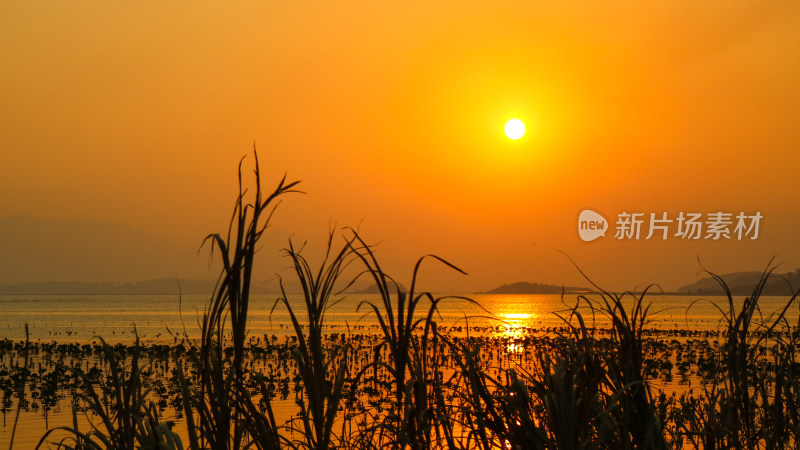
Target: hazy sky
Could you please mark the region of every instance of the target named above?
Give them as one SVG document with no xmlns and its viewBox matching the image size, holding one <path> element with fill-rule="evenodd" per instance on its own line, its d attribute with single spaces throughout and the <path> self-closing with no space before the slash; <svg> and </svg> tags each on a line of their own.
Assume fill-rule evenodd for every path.
<svg viewBox="0 0 800 450">
<path fill-rule="evenodd" d="M 468 291 L 520 280 L 579 284 L 580 276 L 558 249 L 570 255 L 596 282 L 616 290 L 657 282 L 669 289 L 696 279 L 699 257 L 707 268 L 720 272 L 761 269 L 773 255 L 790 271 L 800 263 L 800 204 L 796 193 L 800 138 L 800 2 L 757 2 L 591 1 L 581 2 L 493 1 L 364 2 L 267 1 L 3 2 L 0 10 L 0 216 L 25 213 L 56 220 L 93 219 L 131 226 L 193 248 L 207 233 L 224 229 L 236 191 L 236 163 L 257 144 L 268 186 L 285 173 L 301 182 L 307 195 L 286 198 L 275 220 L 275 236 L 322 241 L 330 224 L 359 226 L 367 239 L 379 243 L 387 269 L 402 280 L 408 277 L 416 257 L 433 252 L 463 267 L 471 276 L 461 277 L 430 269 L 426 280 L 432 288 Z M 616 214 L 623 213 L 729 212 L 763 215 L 758 239 L 644 240 L 614 239 Z M 578 214 L 586 208 L 603 213 L 612 227 L 603 239 L 583 243 L 577 232 Z M 517 142 L 503 136 L 503 123 L 513 116 L 526 122 L 529 132 Z M 262 252 L 277 252 L 270 242 Z"/>
</svg>

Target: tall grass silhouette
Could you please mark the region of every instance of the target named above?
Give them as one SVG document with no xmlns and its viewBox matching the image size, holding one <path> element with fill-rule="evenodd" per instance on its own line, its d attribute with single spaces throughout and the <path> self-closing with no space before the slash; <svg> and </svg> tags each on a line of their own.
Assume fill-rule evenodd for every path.
<svg viewBox="0 0 800 450">
<path fill-rule="evenodd" d="M 358 305 L 372 311 L 379 324 L 384 339 L 376 349 L 374 361 L 362 369 L 357 380 L 369 369 L 376 371 L 381 367 L 389 371 L 393 394 L 392 409 L 365 431 L 380 437 L 377 441 L 389 445 L 419 449 L 432 447 L 434 434 L 453 445 L 452 420 L 442 408 L 440 392 L 436 390 L 440 372 L 437 359 L 429 356 L 429 340 L 436 335 L 435 314 L 439 303 L 448 299 L 473 300 L 462 297 L 436 297 L 428 291 L 418 292 L 417 287 L 421 266 L 427 257 L 463 274 L 467 273 L 436 255 L 427 255 L 419 259 L 414 266 L 409 290 L 405 293 L 394 280 L 384 272 L 373 250 L 357 232 L 353 231 L 352 249 L 361 261 L 378 290 L 378 302 L 365 301 Z M 416 315 L 423 306 L 423 301 L 427 301 L 427 310 L 423 310 L 424 315 Z M 384 346 L 389 350 L 388 359 L 381 357 Z"/>
<path fill-rule="evenodd" d="M 752 292 L 738 306 L 726 282 L 720 276 L 708 271 L 704 271 L 715 279 L 725 293 L 723 307 L 714 303 L 723 320 L 725 340 L 717 355 L 717 363 L 711 373 L 712 382 L 704 386 L 704 393 L 699 402 L 684 398 L 680 400 L 678 409 L 682 411 L 676 433 L 685 437 L 697 448 L 781 448 L 800 442 L 800 425 L 797 400 L 800 395 L 800 367 L 797 351 L 800 340 L 800 322 L 793 325 L 785 318 L 789 309 L 796 305 L 800 290 L 793 291 L 781 309 L 764 315 L 759 306 L 763 290 L 776 268 L 770 261 Z"/>
<path fill-rule="evenodd" d="M 334 423 L 344 396 L 349 354 L 351 350 L 350 343 L 346 341 L 330 350 L 323 347 L 325 313 L 335 300 L 337 284 L 348 265 L 351 252 L 349 240 L 338 250 L 333 249 L 334 231 L 329 234 L 325 256 L 318 270 L 313 270 L 307 259 L 294 246 L 291 241 L 285 252 L 290 258 L 302 290 L 307 322 L 305 333 L 281 281 L 282 297 L 278 300 L 288 311 L 298 345 L 292 352 L 302 381 L 302 393 L 297 397 L 302 428 L 292 427 L 293 431 L 298 431 L 303 438 L 297 445 L 314 450 L 325 450 L 331 447 L 334 436 Z"/>
<path fill-rule="evenodd" d="M 102 341 L 103 357 L 110 368 L 102 381 L 77 367 L 69 370 L 79 382 L 75 397 L 90 413 L 89 429 L 80 430 L 78 407 L 73 408 L 73 426 L 49 429 L 38 443 L 65 449 L 285 449 L 455 448 L 460 449 L 637 449 L 693 448 L 716 449 L 784 448 L 800 443 L 800 360 L 800 323 L 790 323 L 787 317 L 800 292 L 795 290 L 779 311 L 769 314 L 759 309 L 762 292 L 775 267 L 770 264 L 751 294 L 739 303 L 721 278 L 710 272 L 726 293 L 723 306 L 715 304 L 722 319 L 721 345 L 711 348 L 712 358 L 704 360 L 702 393 L 667 396 L 651 386 L 645 349 L 650 343 L 645 335 L 651 316 L 650 288 L 640 293 L 613 293 L 593 284 L 594 293 L 578 296 L 576 303 L 559 314 L 564 325 L 560 331 L 536 338 L 525 351 L 532 356 L 529 364 L 499 364 L 487 355 L 488 340 L 471 332 L 467 319 L 466 333 L 457 335 L 442 324 L 437 310 L 443 301 L 475 302 L 469 298 L 438 296 L 419 287 L 422 267 L 427 260 L 464 274 L 460 268 L 439 256 L 426 255 L 415 262 L 407 291 L 383 270 L 375 251 L 356 230 L 330 231 L 321 262 L 315 266 L 290 239 L 285 252 L 302 292 L 299 298 L 288 295 L 281 279 L 281 294 L 272 308 L 288 311 L 293 342 L 286 353 L 297 369 L 294 398 L 298 413 L 285 423 L 276 420 L 272 389 L 248 361 L 248 320 L 256 251 L 282 196 L 297 191 L 298 182 L 282 179 L 272 191 L 263 192 L 258 157 L 254 155 L 254 189 L 247 192 L 239 163 L 239 188 L 226 236 L 211 234 L 204 241 L 222 264 L 219 279 L 200 321 L 200 339 L 182 341 L 173 358 L 180 410 L 187 429 L 184 442 L 163 419 L 143 378 L 138 339 L 126 357 Z M 379 328 L 368 360 L 356 362 L 357 337 L 347 333 L 326 336 L 326 313 L 342 299 L 341 294 L 364 276 L 374 283 L 379 293 L 358 305 L 358 313 L 374 316 Z M 611 328 L 600 334 L 590 317 L 605 316 Z M 24 399 L 25 380 L 17 392 L 19 409 Z"/>
<path fill-rule="evenodd" d="M 226 238 L 216 234 L 209 235 L 206 240 L 222 261 L 223 267 L 212 298 L 203 317 L 199 354 L 190 360 L 199 373 L 198 386 L 191 386 L 182 372 L 185 412 L 189 433 L 190 448 L 237 449 L 252 446 L 266 449 L 279 448 L 282 438 L 276 433 L 277 427 L 273 415 L 269 414 L 265 417 L 255 413 L 257 409 L 245 383 L 243 352 L 245 344 L 251 285 L 258 242 L 267 228 L 281 196 L 299 191 L 295 189 L 299 182 L 287 182 L 285 176 L 273 191 L 265 196 L 262 189 L 258 157 L 255 152 L 255 187 L 252 200 L 248 204 L 242 178 L 242 160 L 239 165 L 239 189 Z M 226 351 L 229 336 L 233 352 Z"/>
</svg>

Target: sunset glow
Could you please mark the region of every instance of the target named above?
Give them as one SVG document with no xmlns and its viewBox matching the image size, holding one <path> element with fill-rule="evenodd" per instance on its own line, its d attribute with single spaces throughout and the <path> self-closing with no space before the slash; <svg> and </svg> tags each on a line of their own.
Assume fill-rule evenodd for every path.
<svg viewBox="0 0 800 450">
<path fill-rule="evenodd" d="M 271 2 L 224 5 L 206 1 L 174 5 L 160 2 L 147 7 L 115 2 L 102 6 L 47 1 L 21 3 L 1 16 L 0 141 L 0 216 L 27 214 L 53 220 L 95 220 L 131 227 L 169 242 L 186 255 L 181 263 L 159 270 L 142 261 L 93 267 L 83 251 L 63 249 L 64 263 L 47 272 L 24 255 L 43 254 L 18 236 L 11 241 L 0 282 L 94 279 L 121 282 L 179 274 L 196 278 L 209 277 L 207 260 L 196 251 L 206 233 L 222 230 L 233 190 L 230 179 L 240 158 L 256 146 L 264 164 L 264 182 L 286 175 L 302 180 L 306 195 L 283 203 L 268 244 L 261 252 L 265 278 L 285 265 L 279 251 L 290 234 L 317 244 L 330 223 L 357 227 L 385 248 L 389 267 L 399 269 L 422 254 L 435 253 L 464 267 L 470 276 L 441 275 L 429 281 L 439 289 L 457 292 L 487 289 L 505 281 L 532 279 L 578 284 L 582 277 L 558 249 L 568 254 L 605 287 L 625 289 L 654 282 L 671 289 L 695 279 L 699 256 L 705 267 L 721 271 L 759 270 L 773 255 L 795 261 L 800 239 L 785 240 L 800 220 L 798 205 L 781 199 L 793 190 L 800 145 L 795 119 L 800 113 L 800 62 L 795 58 L 800 5 L 790 2 L 769 9 L 746 3 L 663 4 L 654 9 L 623 2 L 585 4 L 578 8 L 533 2 L 407 3 L 390 6 L 362 1 L 324 4 L 309 9 Z M 763 214 L 762 234 L 753 242 L 662 240 L 614 241 L 613 216 L 624 211 L 667 213 L 729 211 Z M 576 215 L 586 209 L 606 212 L 611 223 L 606 238 L 588 243 L 577 237 Z M 764 173 L 757 183 L 740 182 Z"/>
</svg>

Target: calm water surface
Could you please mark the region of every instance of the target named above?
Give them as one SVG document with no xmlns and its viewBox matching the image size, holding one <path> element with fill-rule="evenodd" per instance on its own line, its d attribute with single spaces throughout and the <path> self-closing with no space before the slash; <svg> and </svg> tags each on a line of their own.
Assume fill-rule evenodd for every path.
<svg viewBox="0 0 800 450">
<path fill-rule="evenodd" d="M 48 341 L 88 343 L 98 335 L 110 342 L 132 342 L 134 325 L 142 340 L 153 342 L 171 342 L 177 334 L 186 332 L 190 337 L 197 337 L 202 312 L 209 299 L 206 295 L 183 296 L 147 295 L 125 295 L 59 296 L 31 295 L 27 296 L 0 296 L 0 339 L 24 340 L 24 323 L 29 323 L 31 341 Z M 455 331 L 464 334 L 467 325 L 473 333 L 513 336 L 529 329 L 543 332 L 564 324 L 561 318 L 576 301 L 575 294 L 562 300 L 561 295 L 470 295 L 481 307 L 468 301 L 455 299 L 441 302 L 436 321 L 445 326 L 461 327 Z M 723 314 L 718 308 L 727 311 L 727 299 L 722 297 L 652 295 L 644 303 L 651 304 L 650 327 L 666 330 L 716 330 L 722 327 Z M 378 333 L 377 320 L 363 305 L 359 312 L 359 305 L 367 301 L 377 301 L 376 295 L 349 295 L 325 314 L 329 332 Z M 249 316 L 249 334 L 253 336 L 294 334 L 289 327 L 289 316 L 283 304 L 274 307 L 277 295 L 255 295 L 251 300 Z M 15 448 L 33 448 L 46 429 L 43 415 L 39 412 L 28 412 L 21 415 Z M 64 398 L 50 416 L 49 427 L 71 425 L 69 400 Z M 788 298 L 782 297 L 763 297 L 760 303 L 762 314 L 766 316 L 784 306 Z M 582 313 L 587 323 L 602 327 L 610 325 L 604 316 L 583 307 Z M 7 448 L 13 419 L 13 413 L 6 415 L 6 426 L 0 426 L 0 447 Z M 304 307 L 301 296 L 290 298 L 302 321 Z M 276 407 L 292 413 L 292 400 L 274 403 Z M 797 324 L 798 307 L 793 305 L 788 314 L 791 323 Z M 429 304 L 423 300 L 418 313 L 421 317 L 427 311 Z M 177 432 L 185 435 L 185 424 L 178 420 Z M 738 298 L 737 305 L 744 299 Z"/>
<path fill-rule="evenodd" d="M 22 296 L 0 296 L 0 339 L 24 340 L 24 324 L 28 322 L 32 341 L 85 342 L 98 335 L 110 342 L 132 341 L 134 325 L 142 340 L 170 342 L 174 335 L 185 332 L 196 337 L 208 296 L 196 295 L 179 297 L 172 295 L 98 295 L 84 296 L 26 295 Z M 447 326 L 493 327 L 520 326 L 542 329 L 561 325 L 563 321 L 554 313 L 563 313 L 576 302 L 574 295 L 563 300 L 560 295 L 469 295 L 485 309 L 466 301 L 455 299 L 441 302 L 436 321 Z M 717 329 L 723 316 L 717 306 L 727 311 L 727 299 L 723 297 L 652 295 L 644 303 L 651 303 L 651 327 L 665 329 Z M 327 311 L 326 322 L 331 332 L 376 332 L 377 319 L 363 306 L 358 309 L 363 301 L 377 301 L 376 295 L 350 295 Z M 249 315 L 249 333 L 255 337 L 266 334 L 283 335 L 290 333 L 288 312 L 281 303 L 274 308 L 276 296 L 265 294 L 252 296 Z M 760 303 L 762 312 L 765 316 L 785 305 L 786 297 L 763 297 Z M 600 327 L 609 326 L 604 316 L 583 308 L 584 319 Z M 289 298 L 300 318 L 304 319 L 302 297 Z M 422 301 L 419 314 L 426 313 L 430 303 Z M 798 307 L 789 310 L 790 319 L 797 319 Z"/>
</svg>

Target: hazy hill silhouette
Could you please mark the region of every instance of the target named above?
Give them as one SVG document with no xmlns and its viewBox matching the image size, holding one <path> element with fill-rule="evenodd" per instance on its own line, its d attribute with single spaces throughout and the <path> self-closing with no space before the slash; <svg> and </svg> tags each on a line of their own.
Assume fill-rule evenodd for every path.
<svg viewBox="0 0 800 450">
<path fill-rule="evenodd" d="M 211 280 L 180 280 L 174 279 L 157 279 L 134 282 L 116 283 L 106 282 L 90 283 L 74 281 L 56 281 L 32 283 L 24 283 L 0 285 L 0 295 L 105 295 L 128 294 L 150 295 L 155 294 L 165 295 L 192 294 L 205 294 L 210 295 L 213 291 L 215 282 Z"/>
<path fill-rule="evenodd" d="M 767 282 L 762 295 L 790 295 L 800 287 L 800 269 L 793 272 L 783 273 L 774 273 Z M 721 275 L 720 276 L 728 286 L 732 294 L 737 296 L 746 295 L 750 295 L 761 277 L 762 272 L 752 271 L 750 272 L 738 272 Z M 702 279 L 694 283 L 682 287 L 677 290 L 678 293 L 698 295 L 722 295 L 724 291 L 718 282 L 709 276 Z"/>
<path fill-rule="evenodd" d="M 505 284 L 481 293 L 486 294 L 562 294 L 562 286 L 533 282 L 516 282 L 509 284 Z M 781 273 L 774 273 L 768 281 L 762 295 L 775 296 L 792 295 L 800 286 L 800 269 L 793 272 Z M 749 272 L 738 272 L 720 275 L 727 284 L 733 295 L 739 296 L 750 295 L 761 277 L 762 272 L 751 271 Z M 716 280 L 709 276 L 678 289 L 671 294 L 699 295 L 723 295 L 724 291 Z M 584 287 L 564 286 L 563 291 L 568 294 L 587 292 L 594 289 Z M 661 292 L 653 290 L 650 294 L 657 294 Z"/>
<path fill-rule="evenodd" d="M 214 272 L 209 272 L 207 254 L 197 256 L 197 248 L 184 248 L 169 241 L 132 227 L 93 220 L 79 220 L 65 221 L 42 219 L 26 214 L 0 218 L 0 284 L 15 284 L 59 281 L 108 282 L 114 283 L 172 277 L 191 278 L 214 278 Z"/>
</svg>

